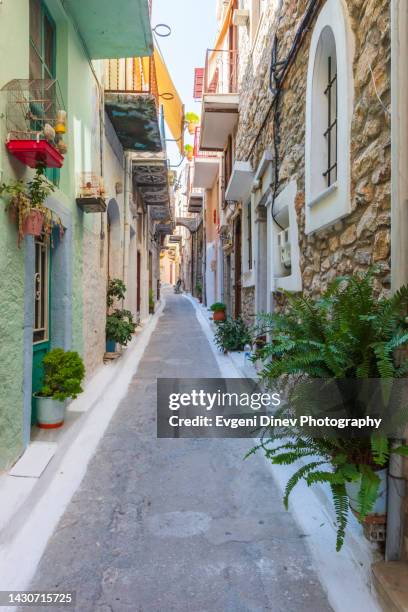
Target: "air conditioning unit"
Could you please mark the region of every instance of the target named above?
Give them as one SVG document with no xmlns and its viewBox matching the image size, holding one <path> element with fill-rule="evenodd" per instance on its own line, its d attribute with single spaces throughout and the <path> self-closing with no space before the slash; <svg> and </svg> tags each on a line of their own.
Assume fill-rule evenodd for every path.
<svg viewBox="0 0 408 612">
<path fill-rule="evenodd" d="M 291 269 L 291 249 L 289 232 L 289 228 L 288 228 L 278 233 L 277 237 L 280 260 L 283 266 L 287 269 Z"/>
<path fill-rule="evenodd" d="M 232 22 L 234 26 L 241 27 L 247 26 L 249 22 L 249 10 L 243 10 L 235 9 L 233 12 Z"/>
</svg>

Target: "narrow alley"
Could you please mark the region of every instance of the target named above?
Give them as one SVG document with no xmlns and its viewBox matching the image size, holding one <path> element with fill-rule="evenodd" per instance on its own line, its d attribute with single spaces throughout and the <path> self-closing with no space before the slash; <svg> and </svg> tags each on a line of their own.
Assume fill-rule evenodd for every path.
<svg viewBox="0 0 408 612">
<path fill-rule="evenodd" d="M 77 591 L 76 610 L 83 612 L 196 612 L 325 611 L 331 609 L 314 571 L 305 542 L 305 534 L 300 532 L 291 515 L 284 510 L 280 495 L 261 456 L 242 462 L 251 440 L 172 440 L 156 439 L 156 377 L 221 377 L 218 366 L 189 299 L 167 293 L 165 308 L 130 386 L 91 462 L 86 475 L 48 545 L 30 589 Z"/>
</svg>

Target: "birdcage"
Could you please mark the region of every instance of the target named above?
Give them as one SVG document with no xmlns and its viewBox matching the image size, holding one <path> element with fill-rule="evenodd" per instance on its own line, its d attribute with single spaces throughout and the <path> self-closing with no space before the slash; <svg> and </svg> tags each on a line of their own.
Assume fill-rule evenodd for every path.
<svg viewBox="0 0 408 612">
<path fill-rule="evenodd" d="M 63 155 L 68 151 L 62 136 L 66 133 L 66 114 L 62 104 L 57 80 L 49 79 L 16 79 L 9 82 L 2 88 L 2 92 L 5 96 L 5 119 L 7 136 L 6 145 L 10 153 L 23 163 L 33 168 L 41 165 L 45 167 L 62 167 L 64 159 Z"/>
<path fill-rule="evenodd" d="M 105 193 L 103 178 L 98 175 L 98 174 L 90 172 L 81 172 L 78 174 L 77 185 L 77 203 L 83 211 L 88 213 L 103 212 L 106 210 Z"/>
</svg>

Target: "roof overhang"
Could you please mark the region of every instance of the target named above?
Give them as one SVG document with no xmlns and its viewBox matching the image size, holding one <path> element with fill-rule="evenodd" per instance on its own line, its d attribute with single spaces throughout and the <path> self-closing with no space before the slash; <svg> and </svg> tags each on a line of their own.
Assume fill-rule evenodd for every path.
<svg viewBox="0 0 408 612">
<path fill-rule="evenodd" d="M 196 157 L 194 163 L 194 173 L 192 186 L 195 188 L 207 189 L 211 189 L 218 174 L 219 170 L 219 157 Z"/>
<path fill-rule="evenodd" d="M 77 27 L 91 59 L 107 59 L 149 56 L 153 53 L 153 41 L 149 13 L 149 4 L 148 0 L 81 0 L 62 0 L 63 6 L 74 22 Z"/>
<path fill-rule="evenodd" d="M 162 151 L 162 143 L 158 113 L 154 96 L 149 94 L 105 92 L 105 103 L 106 111 L 111 121 L 120 142 L 125 150 L 140 152 L 158 152 Z"/>
<path fill-rule="evenodd" d="M 234 164 L 230 179 L 225 192 L 225 199 L 233 201 L 242 201 L 248 198 L 251 191 L 254 175 L 250 162 L 244 161 L 236 161 Z"/>
<path fill-rule="evenodd" d="M 232 133 L 238 120 L 239 94 L 206 94 L 203 96 L 201 121 L 200 144 L 200 149 L 210 151 L 223 151 L 228 140 L 228 136 Z"/>
</svg>

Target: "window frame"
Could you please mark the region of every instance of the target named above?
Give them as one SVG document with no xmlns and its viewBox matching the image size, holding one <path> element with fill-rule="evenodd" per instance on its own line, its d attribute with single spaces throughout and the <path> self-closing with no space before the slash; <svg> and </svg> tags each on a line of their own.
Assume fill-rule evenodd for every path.
<svg viewBox="0 0 408 612">
<path fill-rule="evenodd" d="M 347 10 L 342 0 L 326 0 L 318 16 L 312 34 L 309 52 L 306 97 L 305 162 L 305 233 L 309 234 L 331 225 L 351 212 L 351 164 L 350 159 L 351 133 L 354 99 L 353 65 L 354 49 L 354 37 L 350 26 Z M 323 93 L 318 91 L 317 85 L 321 76 L 318 63 L 321 59 L 321 47 L 319 43 L 323 41 L 324 32 L 329 29 L 334 42 L 337 67 L 337 98 L 343 102 L 337 107 L 337 179 L 325 188 L 320 159 L 325 151 L 320 148 L 325 139 L 316 140 L 318 134 L 323 134 L 321 123 L 326 123 L 326 117 L 318 115 L 323 105 L 317 99 Z"/>
</svg>

